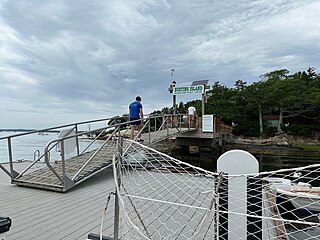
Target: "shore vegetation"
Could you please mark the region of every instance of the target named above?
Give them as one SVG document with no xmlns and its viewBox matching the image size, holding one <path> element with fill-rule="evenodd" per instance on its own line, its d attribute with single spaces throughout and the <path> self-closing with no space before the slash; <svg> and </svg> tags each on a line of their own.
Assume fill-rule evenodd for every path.
<svg viewBox="0 0 320 240">
<path fill-rule="evenodd" d="M 279 69 L 261 75 L 259 80 L 249 84 L 242 80 L 236 80 L 233 87 L 228 87 L 221 84 L 218 81 L 214 83 L 210 90 L 206 92 L 207 98 L 207 102 L 205 106 L 205 114 L 214 114 L 222 118 L 223 122 L 228 124 L 233 125 L 233 135 L 238 136 L 266 138 L 283 134 L 320 140 L 320 76 L 312 66 L 306 70 L 290 74 L 287 69 Z M 201 117 L 201 100 L 195 100 L 184 103 L 180 102 L 176 107 L 178 113 L 185 113 L 188 107 L 192 105 L 196 107 L 197 112 Z M 162 112 L 167 113 L 173 112 L 173 109 L 167 107 L 154 113 Z"/>
</svg>

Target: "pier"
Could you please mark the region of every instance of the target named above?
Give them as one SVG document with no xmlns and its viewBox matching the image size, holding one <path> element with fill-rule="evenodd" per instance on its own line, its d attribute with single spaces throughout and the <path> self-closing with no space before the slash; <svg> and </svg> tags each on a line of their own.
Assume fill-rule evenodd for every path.
<svg viewBox="0 0 320 240">
<path fill-rule="evenodd" d="M 204 132 L 203 133 L 201 129 L 195 129 L 187 131 L 177 134 L 175 137 L 175 144 L 178 146 L 194 146 L 210 148 L 216 147 L 217 145 L 222 146 L 223 142 L 226 141 L 231 141 L 232 139 L 232 133 L 208 133 Z"/>
<path fill-rule="evenodd" d="M 208 124 L 200 119 L 198 125 L 202 126 L 200 128 L 190 129 L 187 131 L 182 132 L 175 135 L 175 145 L 182 147 L 185 151 L 189 151 L 193 147 L 197 147 L 201 152 L 201 148 L 208 148 L 214 151 L 221 153 L 222 146 L 224 142 L 232 141 L 233 137 L 232 132 L 232 126 L 223 123 L 219 117 L 211 115 L 209 118 L 209 128 L 208 130 L 204 124 Z"/>
</svg>

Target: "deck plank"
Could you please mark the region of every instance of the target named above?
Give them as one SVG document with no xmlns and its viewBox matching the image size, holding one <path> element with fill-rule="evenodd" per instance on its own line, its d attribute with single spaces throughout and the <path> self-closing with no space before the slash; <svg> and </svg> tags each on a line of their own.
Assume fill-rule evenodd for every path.
<svg viewBox="0 0 320 240">
<path fill-rule="evenodd" d="M 14 222 L 7 236 L 6 240 L 26 239 L 85 239 L 92 229 L 99 229 L 101 221 L 102 213 L 105 203 L 105 197 L 109 192 L 114 191 L 114 183 L 112 169 L 107 169 L 67 193 L 63 193 L 48 191 L 44 191 L 39 189 L 19 187 L 10 184 L 8 180 L 3 177 L 4 173 L 0 172 L 1 178 L 0 190 L 1 192 L 0 203 L 1 215 L 10 217 Z M 114 220 L 112 216 L 107 216 L 106 221 Z M 113 207 L 111 203 L 109 215 Z M 113 225 L 109 224 L 109 227 Z"/>
</svg>

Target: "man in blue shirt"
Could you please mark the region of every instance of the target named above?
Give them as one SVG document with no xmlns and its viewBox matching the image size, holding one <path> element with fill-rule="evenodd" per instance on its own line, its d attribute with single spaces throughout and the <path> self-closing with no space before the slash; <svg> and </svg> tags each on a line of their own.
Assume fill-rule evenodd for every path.
<svg viewBox="0 0 320 240">
<path fill-rule="evenodd" d="M 138 127 L 138 136 L 137 141 L 145 141 L 141 139 L 141 132 L 143 120 L 143 111 L 141 102 L 141 98 L 142 97 L 138 96 L 136 97 L 136 101 L 131 103 L 129 106 L 129 115 L 130 121 L 135 121 L 131 123 L 131 139 L 134 139 L 134 130 L 136 124 Z"/>
</svg>

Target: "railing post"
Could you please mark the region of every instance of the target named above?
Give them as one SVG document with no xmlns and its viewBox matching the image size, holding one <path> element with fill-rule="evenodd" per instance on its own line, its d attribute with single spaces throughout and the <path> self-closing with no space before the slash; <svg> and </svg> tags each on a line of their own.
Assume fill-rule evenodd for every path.
<svg viewBox="0 0 320 240">
<path fill-rule="evenodd" d="M 13 162 L 12 151 L 11 138 L 8 138 L 8 147 L 9 159 L 10 171 L 11 175 L 11 179 L 12 181 L 15 177 L 14 174 L 15 172 L 13 168 Z"/>
<path fill-rule="evenodd" d="M 149 119 L 148 125 L 148 129 L 149 135 L 148 133 L 149 139 L 149 145 L 151 142 L 151 119 Z"/>
<path fill-rule="evenodd" d="M 121 136 L 121 126 L 120 125 L 117 132 L 118 134 L 119 139 Z"/>
<path fill-rule="evenodd" d="M 79 138 L 80 137 L 76 136 L 76 140 L 77 154 L 79 157 L 80 153 L 79 142 Z M 79 125 L 75 124 L 75 133 L 77 136 L 78 132 L 78 126 Z"/>
<path fill-rule="evenodd" d="M 123 139 L 120 137 L 119 136 L 117 143 L 117 165 L 116 169 L 117 173 L 117 185 L 115 193 L 115 201 L 114 220 L 114 240 L 118 240 L 119 238 L 119 227 L 120 215 L 119 202 L 118 193 L 117 189 L 119 189 L 121 182 L 120 174 L 121 170 L 120 168 L 122 161 L 122 155 L 123 143 Z"/>
<path fill-rule="evenodd" d="M 167 138 L 169 135 L 169 128 L 168 121 L 168 117 L 164 120 L 166 125 L 167 131 Z"/>
<path fill-rule="evenodd" d="M 65 180 L 65 158 L 64 145 L 64 141 L 62 138 L 61 145 L 61 159 L 62 175 L 62 179 Z"/>
</svg>

